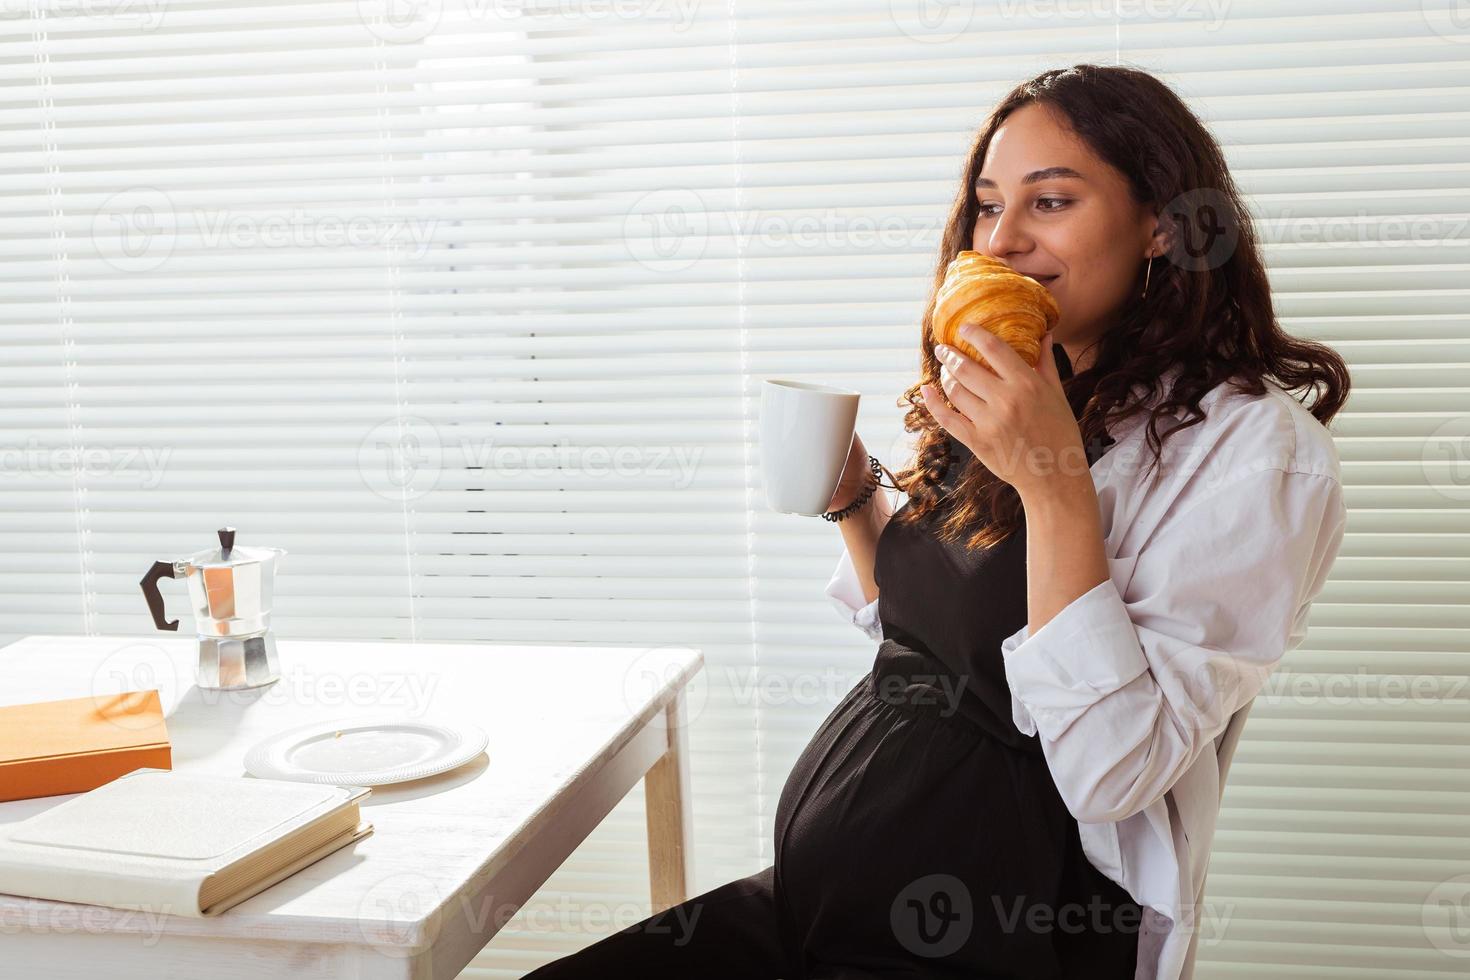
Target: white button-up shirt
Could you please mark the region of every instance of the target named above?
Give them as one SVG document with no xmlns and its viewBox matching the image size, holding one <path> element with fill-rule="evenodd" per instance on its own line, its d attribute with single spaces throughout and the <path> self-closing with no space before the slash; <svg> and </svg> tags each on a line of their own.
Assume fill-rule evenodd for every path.
<svg viewBox="0 0 1470 980">
<path fill-rule="evenodd" d="M 1250 703 L 1288 650 L 1298 647 L 1306 635 L 1309 606 L 1321 591 L 1342 543 L 1346 518 L 1338 455 L 1329 432 L 1291 394 L 1268 381 L 1266 395 L 1249 397 L 1222 383 L 1200 400 L 1206 419 L 1166 439 L 1160 472 L 1151 475 L 1143 417 L 1116 424 L 1115 443 L 1092 465 L 1110 578 L 1075 599 L 1032 636 L 1027 625 L 1003 641 L 1001 649 L 1016 729 L 1039 738 L 1055 785 L 1079 825 L 1083 850 L 1095 867 L 1126 889 L 1145 910 L 1140 939 L 1137 980 L 1179 980 L 1184 971 L 1209 855 L 1222 791 L 1213 744 L 1237 710 Z M 845 618 L 879 640 L 878 599 L 868 604 L 846 549 L 825 591 Z M 1175 424 L 1167 415 L 1158 423 L 1161 434 Z"/>
</svg>

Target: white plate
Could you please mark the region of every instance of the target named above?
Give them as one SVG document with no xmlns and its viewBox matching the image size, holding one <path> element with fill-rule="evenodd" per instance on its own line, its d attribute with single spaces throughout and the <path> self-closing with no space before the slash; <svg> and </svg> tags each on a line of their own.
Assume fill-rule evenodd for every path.
<svg viewBox="0 0 1470 980">
<path fill-rule="evenodd" d="M 254 745 L 245 755 L 245 770 L 258 777 L 292 780 L 313 783 L 375 786 L 417 779 L 451 770 L 478 756 L 489 742 L 484 730 L 466 723 L 397 717 L 329 719 L 280 732 Z"/>
</svg>

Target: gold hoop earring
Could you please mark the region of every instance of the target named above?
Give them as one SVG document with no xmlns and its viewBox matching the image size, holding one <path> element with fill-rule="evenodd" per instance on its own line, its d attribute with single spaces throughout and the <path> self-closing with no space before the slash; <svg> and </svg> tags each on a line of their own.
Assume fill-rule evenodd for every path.
<svg viewBox="0 0 1470 980">
<path fill-rule="evenodd" d="M 1151 275 L 1152 261 L 1157 256 L 1149 255 L 1147 265 L 1145 283 L 1141 299 L 1146 298 L 1149 284 L 1149 279 Z"/>
</svg>

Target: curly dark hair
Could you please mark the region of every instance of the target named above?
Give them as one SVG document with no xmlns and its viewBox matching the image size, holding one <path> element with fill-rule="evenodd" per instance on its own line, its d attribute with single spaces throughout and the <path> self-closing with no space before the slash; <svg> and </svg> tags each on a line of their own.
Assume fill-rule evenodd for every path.
<svg viewBox="0 0 1470 980">
<path fill-rule="evenodd" d="M 1079 138 L 1126 178 L 1134 198 L 1175 223 L 1164 261 L 1150 279 L 1146 299 L 1135 299 L 1098 343 L 1092 364 L 1062 382 L 1086 445 L 1104 445 L 1109 428 L 1149 410 L 1147 439 L 1157 466 L 1165 437 L 1204 420 L 1200 397 L 1229 379 L 1244 393 L 1262 395 L 1266 375 L 1288 392 L 1306 388 L 1318 394 L 1309 410 L 1325 426 L 1345 404 L 1350 386 L 1347 364 L 1330 346 L 1288 336 L 1276 321 L 1266 272 L 1246 209 L 1214 136 L 1167 85 L 1145 71 L 1121 65 L 1081 64 L 1047 71 L 1017 86 L 998 103 L 975 136 L 945 228 L 921 331 L 921 378 L 900 397 L 906 432 L 920 432 L 911 464 L 892 476 L 911 504 L 891 519 L 916 521 L 945 502 L 941 484 L 950 462 L 949 438 L 923 405 L 920 383 L 942 392 L 931 330 L 935 296 L 952 258 L 970 247 L 980 204 L 974 186 L 994 134 L 1011 113 L 1034 102 L 1059 110 Z M 968 547 L 989 547 L 1007 538 L 1025 520 L 1018 492 L 974 457 L 958 482 L 938 533 L 949 541 L 969 532 Z M 1227 254 L 1201 261 L 1199 242 L 1234 242 Z M 1162 417 L 1177 419 L 1182 408 L 1189 416 L 1160 437 L 1157 424 Z M 1170 391 L 1160 391 L 1165 373 L 1175 376 Z"/>
</svg>

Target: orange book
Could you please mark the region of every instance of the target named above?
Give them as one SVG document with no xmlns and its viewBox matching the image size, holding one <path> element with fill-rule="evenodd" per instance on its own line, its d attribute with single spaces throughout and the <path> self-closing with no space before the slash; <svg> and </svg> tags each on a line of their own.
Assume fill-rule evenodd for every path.
<svg viewBox="0 0 1470 980">
<path fill-rule="evenodd" d="M 0 801 L 86 792 L 142 767 L 171 769 L 171 749 L 157 689 L 0 707 Z"/>
</svg>

